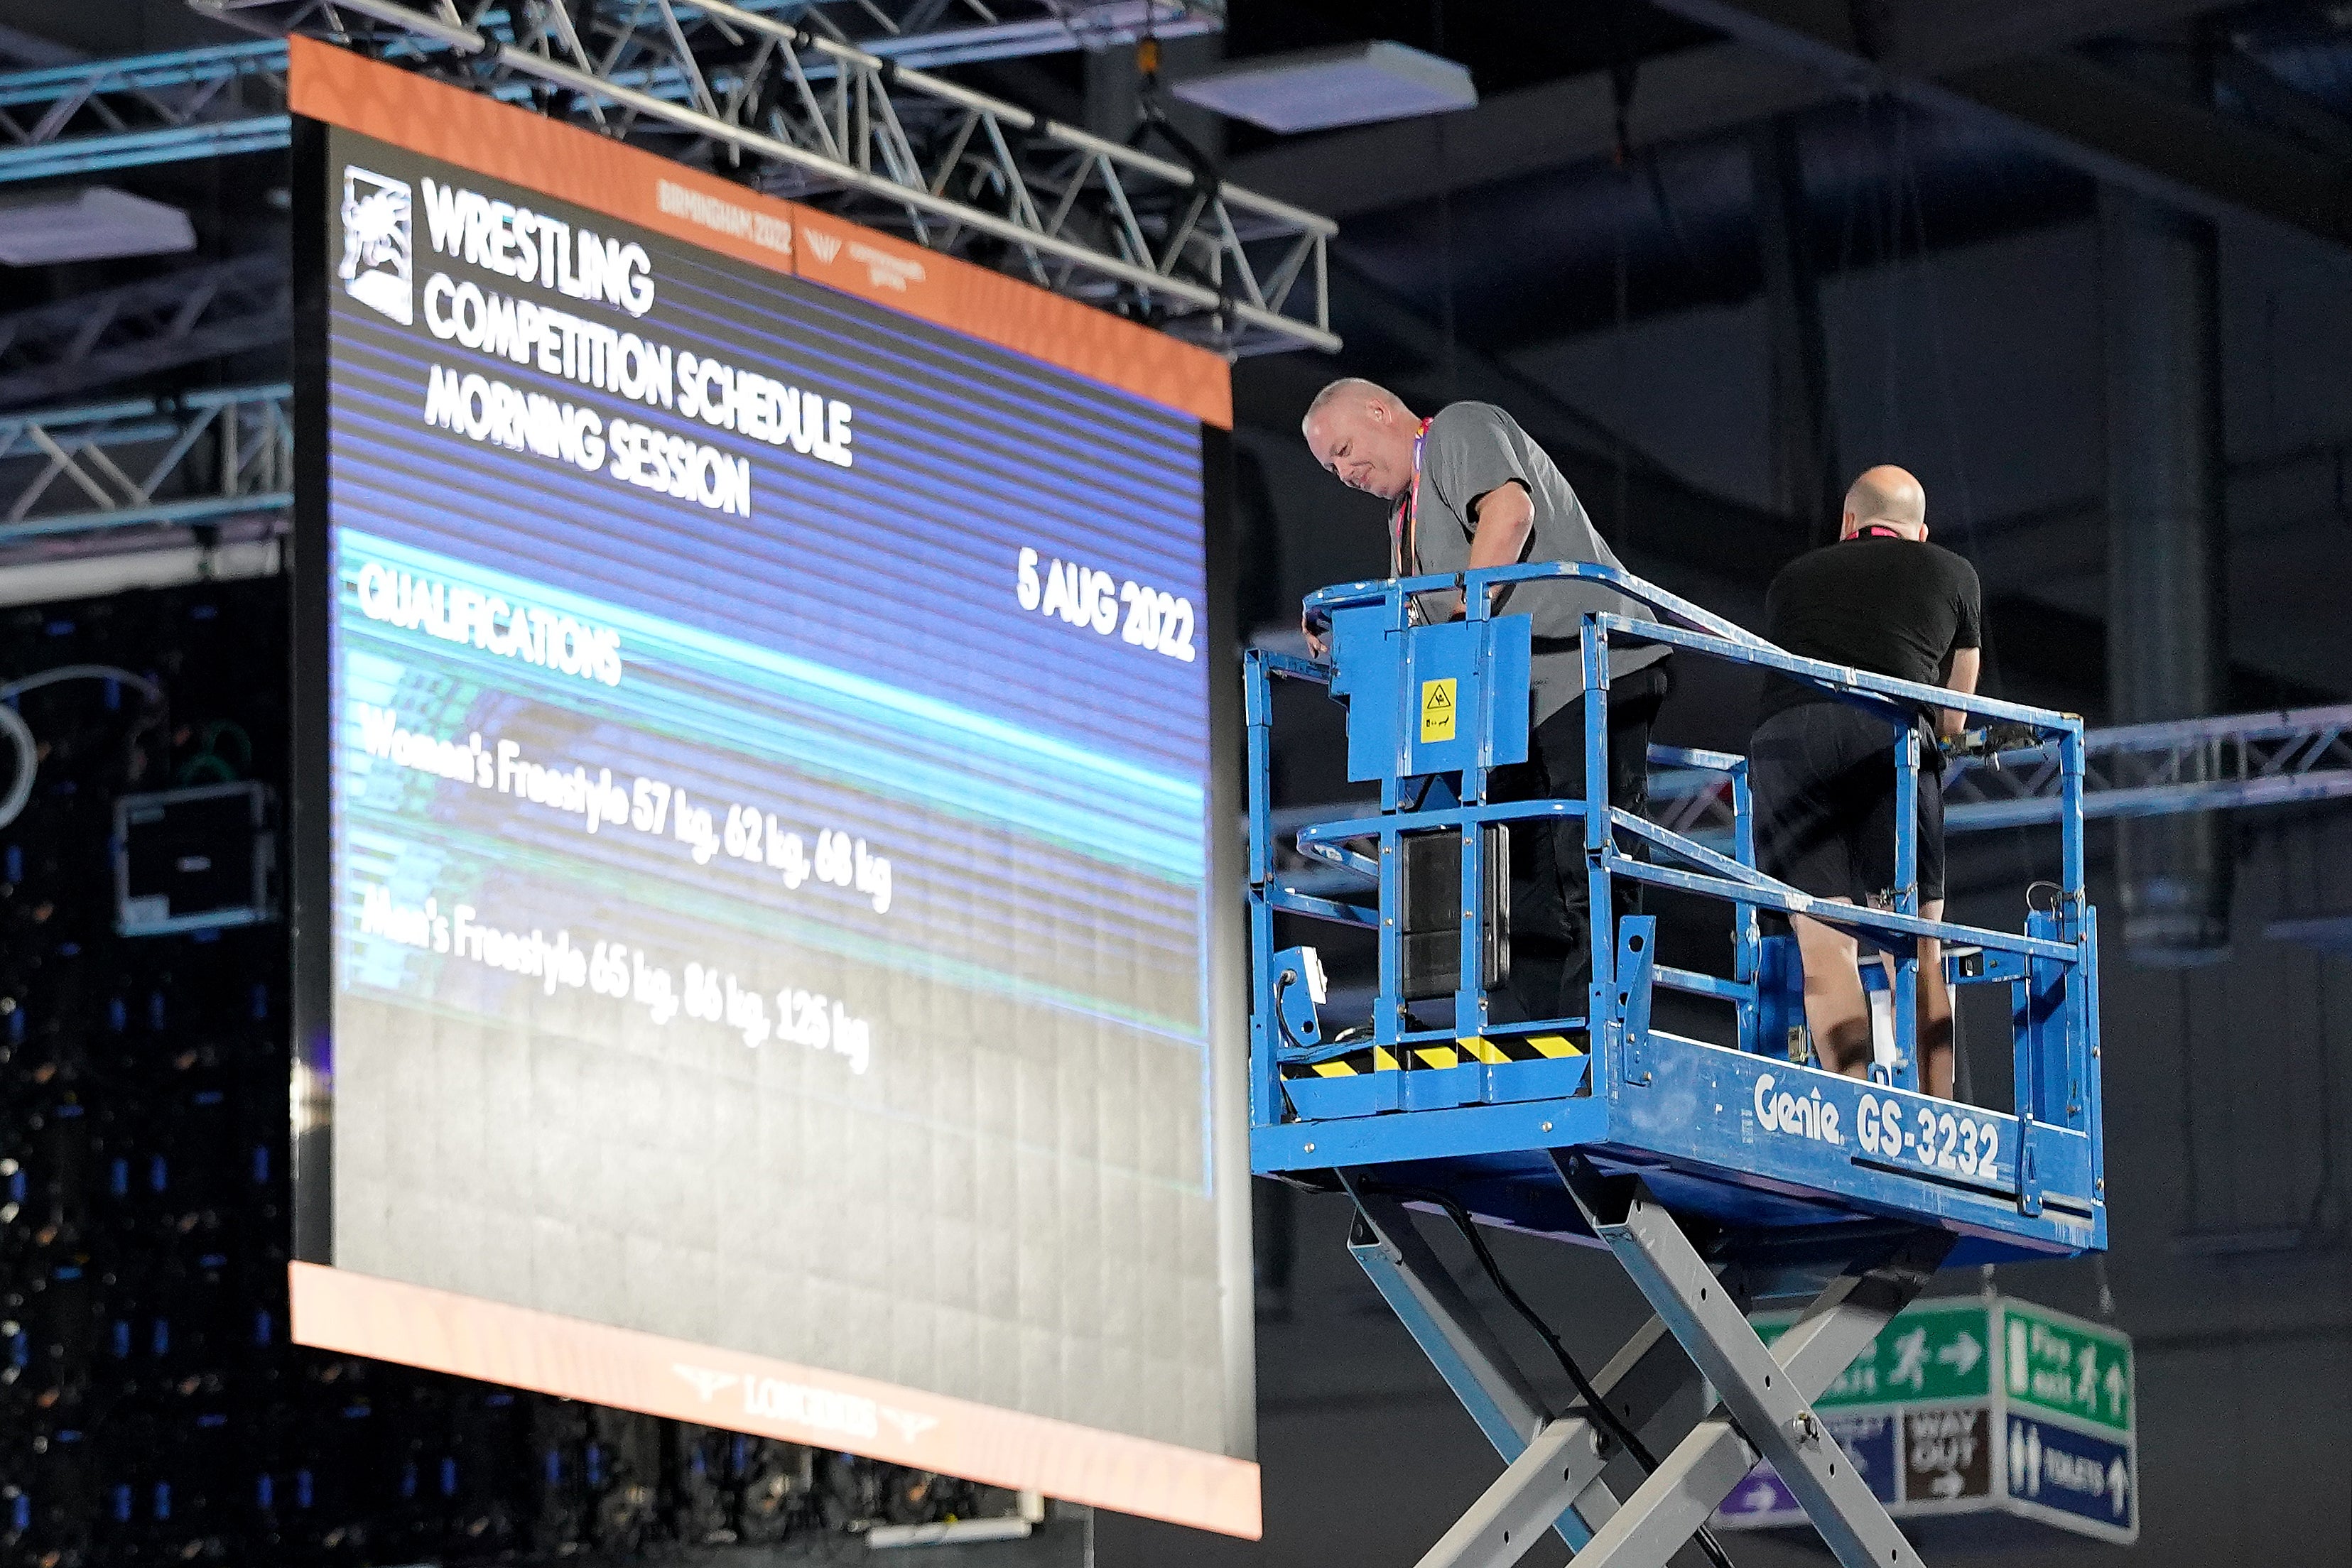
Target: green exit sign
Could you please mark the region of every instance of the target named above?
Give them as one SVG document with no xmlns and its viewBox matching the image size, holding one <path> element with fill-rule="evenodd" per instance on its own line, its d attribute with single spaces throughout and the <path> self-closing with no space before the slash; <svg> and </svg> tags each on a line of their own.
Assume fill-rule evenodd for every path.
<svg viewBox="0 0 2352 1568">
<path fill-rule="evenodd" d="M 2011 1401 L 2118 1431 L 2132 1430 L 2133 1367 L 2128 1336 L 2043 1308 L 2003 1298 L 1945 1298 L 1915 1302 L 1890 1324 L 1815 1404 L 1823 1408 L 1867 1407 L 1985 1399 L 1999 1388 Z M 1794 1319 L 1778 1315 L 1756 1320 L 1759 1332 L 1769 1343 L 1786 1331 Z"/>
<path fill-rule="evenodd" d="M 2120 1431 L 2132 1428 L 2133 1371 L 2131 1343 L 2123 1334 L 2012 1300 L 2001 1303 L 2004 1387 L 2011 1400 Z"/>
<path fill-rule="evenodd" d="M 1994 1353 L 1987 1305 L 1978 1299 L 1921 1301 L 1904 1312 L 1814 1404 L 1828 1408 L 1986 1397 L 1991 1386 L 1990 1363 Z M 1759 1332 L 1769 1343 L 1785 1332 L 1792 1319 L 1758 1322 Z"/>
</svg>

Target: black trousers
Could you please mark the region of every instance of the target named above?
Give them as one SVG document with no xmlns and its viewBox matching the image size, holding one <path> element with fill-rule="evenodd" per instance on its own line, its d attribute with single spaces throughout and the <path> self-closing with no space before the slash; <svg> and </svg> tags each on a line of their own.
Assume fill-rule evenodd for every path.
<svg viewBox="0 0 2352 1568">
<path fill-rule="evenodd" d="M 1589 883 L 1581 818 L 1521 820 L 1511 824 L 1511 958 L 1507 997 L 1496 996 L 1493 1016 L 1502 1022 L 1585 1015 L 1591 971 Z M 1647 752 L 1652 728 L 1672 683 L 1662 663 L 1612 682 L 1608 718 L 1611 804 L 1646 817 L 1648 800 Z M 1579 698 L 1534 727 L 1528 762 L 1496 770 L 1490 779 L 1489 797 L 1496 801 L 1583 798 L 1586 786 L 1583 698 Z M 1619 914 L 1641 912 L 1639 884 L 1621 885 L 1615 899 Z M 1644 845 L 1620 845 L 1646 859 Z"/>
</svg>

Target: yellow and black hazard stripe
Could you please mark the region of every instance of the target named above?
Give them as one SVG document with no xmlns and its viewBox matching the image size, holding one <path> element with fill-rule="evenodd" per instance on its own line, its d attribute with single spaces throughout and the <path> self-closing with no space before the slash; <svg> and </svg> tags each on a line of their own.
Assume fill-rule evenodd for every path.
<svg viewBox="0 0 2352 1568">
<path fill-rule="evenodd" d="M 1583 1046 L 1564 1034 L 1458 1038 L 1453 1044 L 1423 1043 L 1409 1047 L 1416 1069 L 1444 1069 L 1473 1062 L 1495 1064 L 1584 1055 Z M 1342 1077 L 1400 1070 L 1399 1053 L 1391 1047 L 1372 1046 L 1318 1063 L 1285 1068 L 1285 1077 Z"/>
</svg>

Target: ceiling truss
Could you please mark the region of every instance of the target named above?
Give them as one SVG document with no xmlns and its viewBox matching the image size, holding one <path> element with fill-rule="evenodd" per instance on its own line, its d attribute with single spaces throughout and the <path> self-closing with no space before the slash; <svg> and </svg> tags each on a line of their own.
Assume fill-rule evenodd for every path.
<svg viewBox="0 0 2352 1568">
<path fill-rule="evenodd" d="M 87 61 L 0 72 L 0 183 L 278 148 L 287 144 L 289 122 L 285 111 L 285 49 L 280 43 L 256 41 L 115 59 Z"/>
<path fill-rule="evenodd" d="M 291 329 L 287 258 L 273 249 L 234 259 L 185 267 L 157 277 L 0 316 L 0 410 L 80 394 L 104 384 L 280 343 Z"/>
<path fill-rule="evenodd" d="M 732 176 L 770 193 L 814 204 L 940 251 L 1002 269 L 1231 355 L 1339 346 L 1328 322 L 1325 267 L 1328 219 L 1223 183 L 1211 169 L 1092 135 L 915 68 L 842 37 L 827 7 L 755 9 L 715 0 L 527 0 L 462 6 L 451 0 L 194 0 L 199 9 L 248 26 L 301 32 Z M 1064 36 L 1097 12 L 1134 28 L 1138 6 L 1049 5 Z M 901 8 L 904 27 L 973 0 L 925 0 Z M 1170 16 L 1199 20 L 1201 7 L 1170 4 Z"/>
<path fill-rule="evenodd" d="M 291 506 L 291 393 L 286 383 L 192 392 L 175 399 L 131 399 L 0 417 L 0 547 L 44 538 L 151 524 L 202 525 L 251 513 L 282 517 Z"/>
</svg>

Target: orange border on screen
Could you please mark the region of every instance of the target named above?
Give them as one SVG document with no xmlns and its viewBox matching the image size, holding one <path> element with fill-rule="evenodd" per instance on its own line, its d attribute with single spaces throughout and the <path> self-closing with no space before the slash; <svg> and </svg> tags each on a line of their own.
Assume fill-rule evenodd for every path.
<svg viewBox="0 0 2352 1568">
<path fill-rule="evenodd" d="M 290 110 L 554 197 L 769 270 L 809 279 L 1193 415 L 1206 425 L 1232 429 L 1231 374 L 1225 360 L 1208 350 L 1018 280 L 742 186 L 582 130 L 298 36 L 289 38 Z"/>
<path fill-rule="evenodd" d="M 321 1266 L 297 1262 L 289 1270 L 292 1335 L 297 1343 L 633 1411 L 867 1457 L 914 1468 L 1253 1539 L 1261 1534 L 1259 1468 L 1253 1462 L 834 1373 Z"/>
</svg>

